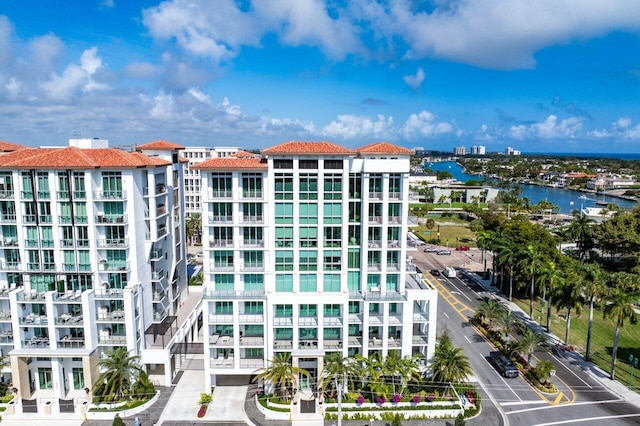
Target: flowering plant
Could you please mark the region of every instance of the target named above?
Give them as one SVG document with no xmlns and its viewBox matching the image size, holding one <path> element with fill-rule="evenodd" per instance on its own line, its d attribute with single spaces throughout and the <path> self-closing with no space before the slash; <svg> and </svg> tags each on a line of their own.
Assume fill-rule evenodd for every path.
<svg viewBox="0 0 640 426">
<path fill-rule="evenodd" d="M 433 394 L 428 394 L 426 398 L 427 402 L 433 402 L 436 398 L 437 397 Z"/>
<path fill-rule="evenodd" d="M 361 395 L 359 395 L 356 400 L 356 403 L 359 404 L 363 404 L 365 402 L 365 398 Z"/>
<path fill-rule="evenodd" d="M 197 417 L 200 418 L 204 417 L 206 413 L 208 405 L 206 404 L 202 404 L 197 414 Z"/>
<path fill-rule="evenodd" d="M 397 403 L 401 401 L 402 398 L 401 395 L 397 394 L 394 394 L 391 399 L 391 400 L 393 403 Z"/>
<path fill-rule="evenodd" d="M 419 395 L 414 395 L 412 398 L 412 402 L 416 404 L 420 403 L 422 401 L 422 397 Z"/>
<path fill-rule="evenodd" d="M 383 404 L 387 401 L 386 400 L 385 396 L 381 395 L 380 395 L 376 397 L 376 403 L 379 404 Z"/>
</svg>

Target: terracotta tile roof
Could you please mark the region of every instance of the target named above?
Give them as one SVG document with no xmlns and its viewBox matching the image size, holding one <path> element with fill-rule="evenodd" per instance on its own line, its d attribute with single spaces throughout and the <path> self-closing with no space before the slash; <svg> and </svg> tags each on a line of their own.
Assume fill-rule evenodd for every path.
<svg viewBox="0 0 640 426">
<path fill-rule="evenodd" d="M 174 143 L 162 140 L 158 140 L 152 142 L 141 145 L 136 146 L 136 150 L 181 150 L 185 149 L 185 147 Z"/>
<path fill-rule="evenodd" d="M 355 155 L 356 151 L 337 145 L 333 143 L 324 141 L 316 142 L 310 142 L 290 141 L 262 150 L 261 154 L 284 154 L 315 155 Z"/>
<path fill-rule="evenodd" d="M 0 152 L 11 152 L 27 148 L 26 146 L 16 144 L 9 142 L 4 141 L 0 141 Z"/>
<path fill-rule="evenodd" d="M 4 168 L 45 169 L 67 168 L 80 169 L 105 168 L 136 168 L 154 166 L 164 166 L 172 163 L 156 157 L 150 157 L 141 153 L 131 153 L 113 148 L 95 149 L 82 149 L 74 147 L 64 148 L 26 148 L 0 156 L 0 167 Z"/>
<path fill-rule="evenodd" d="M 230 155 L 229 157 L 242 158 L 253 158 L 259 156 L 259 154 L 252 153 L 247 151 L 242 150 Z"/>
<path fill-rule="evenodd" d="M 259 158 L 245 158 L 226 157 L 222 158 L 213 158 L 196 164 L 191 166 L 191 169 L 208 170 L 236 170 L 241 169 L 262 170 L 266 170 L 268 167 L 266 160 Z"/>
<path fill-rule="evenodd" d="M 415 154 L 415 151 L 413 150 L 398 146 L 385 142 L 377 142 L 356 149 L 357 152 L 367 154 L 391 154 L 408 155 Z"/>
</svg>

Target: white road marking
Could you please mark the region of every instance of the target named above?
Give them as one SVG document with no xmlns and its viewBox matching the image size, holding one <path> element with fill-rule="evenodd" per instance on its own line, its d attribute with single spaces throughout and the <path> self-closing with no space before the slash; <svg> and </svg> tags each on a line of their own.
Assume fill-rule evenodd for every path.
<svg viewBox="0 0 640 426">
<path fill-rule="evenodd" d="M 564 367 L 570 372 L 577 378 L 582 382 L 590 389 L 592 389 L 592 386 L 590 385 L 582 379 L 574 372 L 567 366 Z M 560 359 L 554 355 L 552 355 L 553 358 L 560 363 L 564 365 Z"/>
<path fill-rule="evenodd" d="M 500 403 L 501 406 L 526 405 L 537 404 L 547 404 L 547 401 L 543 400 L 533 400 L 531 401 L 516 401 Z"/>
<path fill-rule="evenodd" d="M 520 397 L 496 370 L 492 368 L 492 369 L 497 376 L 502 380 L 505 385 L 516 397 L 519 401 L 523 401 Z M 483 354 L 478 354 L 482 359 L 493 367 L 493 365 L 487 360 Z M 509 414 L 511 413 L 506 413 Z"/>
<path fill-rule="evenodd" d="M 543 410 L 556 408 L 571 407 L 582 405 L 590 405 L 610 403 L 618 403 L 624 401 L 619 399 L 617 400 L 590 401 L 569 404 L 557 405 L 551 405 L 543 407 L 518 410 L 509 412 L 508 414 L 513 414 L 526 412 L 531 411 Z"/>
<path fill-rule="evenodd" d="M 465 335 L 466 336 L 462 336 L 471 344 L 472 343 L 470 339 Z"/>
<path fill-rule="evenodd" d="M 449 319 L 450 318 L 448 314 L 447 313 L 443 311 L 444 312 L 442 312 L 445 317 Z"/>
<path fill-rule="evenodd" d="M 533 426 L 545 426 L 567 424 L 574 424 L 580 422 L 591 422 L 595 420 L 604 420 L 622 418 L 636 417 L 640 417 L 640 413 L 634 413 L 630 414 L 626 414 L 614 416 L 608 416 L 592 417 L 580 419 L 572 419 L 555 422 L 544 423 L 535 425 Z"/>
</svg>

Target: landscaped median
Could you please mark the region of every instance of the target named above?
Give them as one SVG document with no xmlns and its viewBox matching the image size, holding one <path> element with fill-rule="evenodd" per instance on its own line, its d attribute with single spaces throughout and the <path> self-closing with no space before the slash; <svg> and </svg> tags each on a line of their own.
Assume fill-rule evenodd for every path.
<svg viewBox="0 0 640 426">
<path fill-rule="evenodd" d="M 406 420 L 446 419 L 456 418 L 460 415 L 468 417 L 478 414 L 480 402 L 474 392 L 469 389 L 460 394 L 453 389 L 452 395 L 443 397 L 432 394 L 419 394 L 408 396 L 393 395 L 388 402 L 385 398 L 376 397 L 374 402 L 368 402 L 361 396 L 349 399 L 341 403 L 342 420 L 381 420 L 390 421 L 397 417 Z M 289 420 L 291 403 L 272 396 L 262 395 L 256 395 L 256 402 L 258 409 L 269 419 Z M 332 400 L 332 402 L 318 402 L 318 411 L 324 414 L 324 420 L 338 420 L 338 403 Z"/>
</svg>

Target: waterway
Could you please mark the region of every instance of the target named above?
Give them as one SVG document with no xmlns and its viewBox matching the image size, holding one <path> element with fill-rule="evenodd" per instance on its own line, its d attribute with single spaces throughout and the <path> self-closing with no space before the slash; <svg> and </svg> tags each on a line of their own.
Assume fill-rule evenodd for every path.
<svg viewBox="0 0 640 426">
<path fill-rule="evenodd" d="M 585 193 L 559 188 L 533 185 L 521 185 L 522 191 L 521 197 L 528 197 L 532 205 L 544 200 L 560 207 L 559 213 L 570 214 L 573 210 L 580 209 L 584 207 L 599 207 L 596 203 L 596 198 L 595 194 Z M 477 180 L 482 180 L 481 176 L 465 173 L 460 165 L 454 162 L 448 161 L 426 164 L 430 169 L 436 171 L 448 171 L 456 179 L 462 182 L 465 182 L 472 179 Z M 618 198 L 608 197 L 605 200 L 616 204 L 621 208 L 626 209 L 631 208 L 637 205 L 635 202 Z M 597 201 L 603 201 L 600 195 Z M 582 197 L 587 197 L 587 199 L 579 198 Z"/>
</svg>

